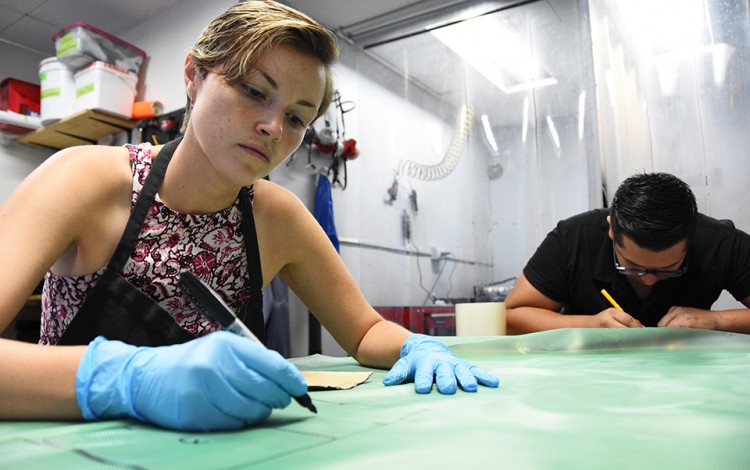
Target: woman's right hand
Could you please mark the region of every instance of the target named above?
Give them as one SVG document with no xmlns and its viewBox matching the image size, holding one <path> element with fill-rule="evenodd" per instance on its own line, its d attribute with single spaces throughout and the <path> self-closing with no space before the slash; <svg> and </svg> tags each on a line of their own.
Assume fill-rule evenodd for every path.
<svg viewBox="0 0 750 470">
<path fill-rule="evenodd" d="M 137 347 L 99 337 L 90 343 L 79 365 L 76 377 L 76 399 L 84 417 L 89 420 L 130 417 L 171 429 L 197 431 L 240 429 L 248 423 L 258 423 L 267 419 L 272 410 L 287 407 L 292 396 L 302 396 L 307 390 L 306 382 L 298 370 L 278 353 L 250 340 L 228 332 L 216 332 L 183 344 L 160 347 Z"/>
</svg>

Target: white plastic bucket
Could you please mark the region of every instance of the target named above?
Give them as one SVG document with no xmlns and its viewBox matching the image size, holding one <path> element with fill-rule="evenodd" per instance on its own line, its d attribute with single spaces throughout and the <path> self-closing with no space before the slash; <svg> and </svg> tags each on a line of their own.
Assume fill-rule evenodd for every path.
<svg viewBox="0 0 750 470">
<path fill-rule="evenodd" d="M 40 62 L 39 70 L 40 84 L 40 102 L 41 122 L 43 126 L 47 126 L 74 113 L 75 86 L 74 75 L 74 70 L 61 62 L 55 57 L 50 57 Z"/>
<path fill-rule="evenodd" d="M 89 109 L 99 110 L 126 119 L 131 119 L 133 104 L 135 100 L 137 83 L 137 75 L 100 61 L 96 61 L 89 66 L 75 73 L 75 108 L 76 112 Z"/>
</svg>

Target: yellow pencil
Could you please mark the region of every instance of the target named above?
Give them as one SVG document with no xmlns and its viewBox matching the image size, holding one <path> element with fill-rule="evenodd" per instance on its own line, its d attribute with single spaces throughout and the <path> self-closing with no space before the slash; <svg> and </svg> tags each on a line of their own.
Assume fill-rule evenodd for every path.
<svg viewBox="0 0 750 470">
<path fill-rule="evenodd" d="M 606 290 L 607 289 L 602 289 L 601 292 L 604 296 L 610 303 L 613 307 L 621 311 L 623 311 L 623 310 L 619 305 L 613 298 Z"/>
</svg>

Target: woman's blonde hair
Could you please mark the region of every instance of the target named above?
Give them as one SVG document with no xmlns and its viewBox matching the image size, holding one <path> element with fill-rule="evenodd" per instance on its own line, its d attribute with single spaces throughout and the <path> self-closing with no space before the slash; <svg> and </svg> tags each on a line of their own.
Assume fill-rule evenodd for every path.
<svg viewBox="0 0 750 470">
<path fill-rule="evenodd" d="M 334 35 L 310 17 L 294 9 L 270 0 L 259 0 L 239 3 L 229 8 L 204 28 L 189 53 L 198 73 L 204 78 L 208 72 L 221 68 L 221 74 L 231 83 L 236 84 L 241 82 L 271 48 L 280 44 L 288 45 L 303 53 L 319 59 L 325 68 L 326 82 L 324 96 L 316 118 L 324 114 L 330 104 L 333 94 L 333 81 L 331 67 L 338 57 L 338 47 Z M 183 132 L 189 120 L 192 103 L 188 96 L 185 112 Z"/>
</svg>

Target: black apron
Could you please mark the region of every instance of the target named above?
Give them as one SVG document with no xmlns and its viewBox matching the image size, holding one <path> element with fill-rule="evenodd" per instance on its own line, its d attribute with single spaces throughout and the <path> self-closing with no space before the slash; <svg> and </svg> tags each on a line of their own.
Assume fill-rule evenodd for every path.
<svg viewBox="0 0 750 470">
<path fill-rule="evenodd" d="M 104 272 L 63 334 L 58 345 L 85 345 L 100 335 L 112 340 L 118 340 L 137 346 L 158 346 L 182 343 L 197 337 L 184 329 L 157 303 L 122 277 L 123 269 L 133 250 L 147 214 L 165 174 L 169 162 L 181 138 L 166 144 L 152 163 L 152 167 L 129 218 L 127 225 L 116 249 Z M 242 312 L 237 315 L 260 340 L 266 342 L 262 308 L 262 274 L 254 220 L 248 190 L 243 187 L 240 192 L 240 203 L 248 269 L 250 297 Z"/>
</svg>

